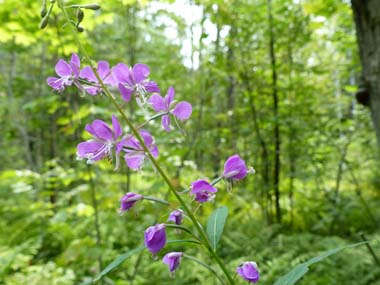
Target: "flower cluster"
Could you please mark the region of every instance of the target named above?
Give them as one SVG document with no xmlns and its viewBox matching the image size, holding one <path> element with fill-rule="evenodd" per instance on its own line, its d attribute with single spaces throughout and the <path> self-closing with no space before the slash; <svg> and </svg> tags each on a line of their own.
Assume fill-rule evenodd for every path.
<svg viewBox="0 0 380 285">
<path fill-rule="evenodd" d="M 54 68 L 58 77 L 51 77 L 47 78 L 47 84 L 59 92 L 63 92 L 67 86 L 76 86 L 81 92 L 85 92 L 93 96 L 104 93 L 115 98 L 108 90 L 118 90 L 121 100 L 129 103 L 133 96 L 139 106 L 148 105 L 157 113 L 140 126 L 144 126 L 148 121 L 161 117 L 162 128 L 167 132 L 172 131 L 172 120 L 180 130 L 179 122 L 189 119 L 192 113 L 192 106 L 189 102 L 183 101 L 178 102 L 174 99 L 175 91 L 173 87 L 169 87 L 167 93 L 164 97 L 160 95 L 160 89 L 156 82 L 149 80 L 150 70 L 145 64 L 139 63 L 130 68 L 125 63 L 119 63 L 112 67 L 105 61 L 99 61 L 96 68 L 87 65 L 81 69 L 81 64 L 79 56 L 73 53 L 70 62 L 60 59 Z M 119 166 L 120 154 L 123 153 L 124 160 L 127 167 L 133 170 L 141 170 L 146 159 L 158 157 L 158 148 L 152 135 L 146 130 L 138 128 L 131 134 L 125 133 L 116 116 L 112 114 L 111 125 L 99 119 L 95 119 L 92 123 L 86 125 L 85 130 L 93 137 L 89 140 L 79 143 L 77 147 L 77 159 L 87 159 L 87 163 L 95 163 L 105 158 L 114 162 L 116 170 Z M 212 181 L 208 179 L 201 179 L 191 182 L 189 189 L 180 193 L 190 192 L 193 201 L 199 205 L 214 200 L 218 191 L 215 185 L 222 180 L 226 182 L 228 190 L 237 181 L 244 179 L 248 173 L 252 173 L 254 169 L 248 169 L 244 160 L 236 154 L 231 156 L 226 160 L 223 171 L 220 176 Z M 187 210 L 175 209 L 169 215 L 167 221 L 175 223 L 169 226 L 163 223 L 158 223 L 147 228 L 144 234 L 144 244 L 154 257 L 165 247 L 167 240 L 166 228 L 173 227 L 181 231 L 185 214 L 192 214 Z M 260 279 L 256 262 L 245 262 L 235 270 L 238 274 L 249 282 L 255 283 Z M 129 192 L 120 199 L 121 206 L 119 210 L 121 214 L 128 211 L 140 200 L 155 200 L 134 192 Z M 182 258 L 187 256 L 182 252 L 169 252 L 161 259 L 169 268 L 169 272 L 174 272 L 178 267 Z"/>
</svg>

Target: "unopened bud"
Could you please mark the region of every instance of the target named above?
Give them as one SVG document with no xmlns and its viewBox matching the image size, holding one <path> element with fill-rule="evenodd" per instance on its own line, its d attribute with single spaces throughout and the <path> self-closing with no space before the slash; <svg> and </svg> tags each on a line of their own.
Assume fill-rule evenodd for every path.
<svg viewBox="0 0 380 285">
<path fill-rule="evenodd" d="M 46 16 L 47 12 L 46 4 L 46 0 L 44 0 L 41 7 L 40 14 L 41 18 L 44 18 Z"/>
<path fill-rule="evenodd" d="M 84 28 L 80 26 L 77 26 L 77 31 L 81 33 L 82 32 L 84 31 Z"/>
<path fill-rule="evenodd" d="M 77 22 L 78 24 L 81 23 L 84 17 L 84 13 L 79 7 L 76 14 L 77 18 Z"/>
<path fill-rule="evenodd" d="M 97 10 L 101 8 L 102 7 L 98 4 L 94 3 L 92 4 L 88 4 L 82 5 L 79 7 L 86 9 Z"/>
<path fill-rule="evenodd" d="M 48 25 L 49 17 L 47 16 L 43 18 L 40 23 L 39 28 L 42 29 L 43 29 Z"/>
</svg>

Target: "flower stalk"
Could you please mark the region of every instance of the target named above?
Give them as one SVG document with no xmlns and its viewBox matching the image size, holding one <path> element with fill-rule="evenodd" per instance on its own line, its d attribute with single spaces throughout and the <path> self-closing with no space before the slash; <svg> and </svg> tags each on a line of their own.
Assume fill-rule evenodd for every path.
<svg viewBox="0 0 380 285">
<path fill-rule="evenodd" d="M 190 219 L 195 227 L 205 248 L 218 265 L 231 285 L 234 285 L 235 283 L 220 257 L 215 252 L 212 247 L 205 231 L 183 199 L 177 191 L 167 175 L 153 156 L 146 145 L 137 128 L 132 123 L 116 101 L 112 94 L 110 92 L 98 73 L 96 68 L 93 64 L 86 50 L 80 40 L 75 27 L 71 25 L 71 21 L 65 6 L 63 4 L 63 0 L 57 0 L 58 5 L 62 11 L 64 16 L 72 31 L 79 48 L 87 61 L 103 91 L 118 111 L 134 136 L 137 140 L 157 171 L 168 186 L 173 195 L 175 196 L 185 213 Z"/>
</svg>

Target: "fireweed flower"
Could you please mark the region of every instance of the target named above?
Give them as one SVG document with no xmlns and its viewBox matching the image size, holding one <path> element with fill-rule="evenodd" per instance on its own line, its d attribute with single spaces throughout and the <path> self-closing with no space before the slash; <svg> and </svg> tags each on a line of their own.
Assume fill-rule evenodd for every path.
<svg viewBox="0 0 380 285">
<path fill-rule="evenodd" d="M 217 189 L 208 182 L 205 180 L 198 180 L 191 183 L 191 194 L 195 195 L 195 200 L 201 203 L 203 203 L 211 200 L 214 199 Z"/>
<path fill-rule="evenodd" d="M 122 133 L 121 128 L 116 116 L 112 115 L 112 129 L 104 122 L 101 120 L 94 120 L 91 124 L 87 124 L 85 128 L 86 131 L 93 135 L 94 139 L 84 142 L 78 144 L 77 149 L 77 155 L 79 159 L 87 158 L 87 163 L 91 164 L 105 157 L 112 159 L 112 149 L 115 148 L 116 158 L 116 164 L 115 168 L 117 168 L 119 164 L 118 155 L 121 150 L 122 145 L 118 140 Z"/>
<path fill-rule="evenodd" d="M 118 87 L 122 97 L 125 101 L 129 102 L 133 93 L 135 94 L 137 102 L 140 106 L 146 102 L 146 97 L 148 93 L 159 93 L 160 90 L 156 82 L 147 80 L 150 73 L 149 67 L 144 64 L 138 63 L 131 68 L 126 65 L 122 63 L 118 63 L 113 69 L 113 73 L 118 81 Z"/>
<path fill-rule="evenodd" d="M 96 95 L 102 91 L 102 89 L 98 81 L 98 80 L 90 66 L 85 66 L 80 72 L 80 73 L 79 77 L 87 80 L 94 85 L 90 85 L 84 86 L 85 91 L 90 94 L 92 95 Z M 117 82 L 115 78 L 112 73 L 112 71 L 109 66 L 109 63 L 105 61 L 99 61 L 98 64 L 97 68 L 97 72 L 104 83 L 105 84 L 112 86 L 116 86 Z"/>
<path fill-rule="evenodd" d="M 127 166 L 133 170 L 138 170 L 142 168 L 144 160 L 147 156 L 139 141 L 134 136 L 130 136 L 125 138 L 122 143 L 123 149 L 126 153 L 124 157 L 126 162 Z M 139 132 L 143 139 L 145 144 L 153 157 L 158 157 L 158 149 L 154 142 L 153 138 L 148 131 L 142 130 Z"/>
<path fill-rule="evenodd" d="M 170 114 L 172 114 L 175 120 L 178 119 L 182 121 L 188 119 L 191 115 L 192 111 L 192 107 L 190 103 L 183 101 L 177 103 L 174 101 L 175 91 L 173 87 L 169 87 L 167 95 L 164 98 L 158 94 L 154 94 L 150 97 L 149 102 L 153 108 L 157 112 L 165 112 L 166 114 L 162 116 L 162 125 L 167 132 L 171 131 L 170 126 Z"/>
<path fill-rule="evenodd" d="M 169 252 L 171 253 L 167 253 L 163 258 L 163 263 L 167 264 L 170 272 L 174 272 L 180 264 L 182 256 L 183 256 L 183 252 Z"/>
<path fill-rule="evenodd" d="M 155 255 L 165 246 L 166 242 L 166 237 L 165 224 L 157 224 L 154 226 L 149 227 L 145 232 L 144 239 L 144 241 L 145 245 L 152 254 Z"/>
<path fill-rule="evenodd" d="M 143 199 L 143 196 L 139 194 L 131 192 L 128 192 L 127 194 L 123 196 L 120 200 L 121 204 L 120 210 L 119 210 L 121 214 L 133 207 L 136 202 Z"/>
<path fill-rule="evenodd" d="M 177 225 L 178 225 L 182 224 L 183 216 L 183 211 L 181 210 L 176 210 L 172 211 L 169 215 L 168 221 L 172 221 L 173 222 Z"/>
<path fill-rule="evenodd" d="M 80 60 L 77 54 L 73 53 L 70 62 L 68 63 L 64 60 L 60 59 L 57 63 L 55 67 L 55 72 L 60 77 L 51 77 L 47 78 L 47 84 L 57 91 L 62 92 L 65 88 L 65 86 L 70 86 L 74 83 L 78 88 L 82 89 L 82 87 L 79 83 L 78 79 L 80 70 Z"/>
<path fill-rule="evenodd" d="M 236 271 L 239 275 L 250 283 L 255 283 L 259 281 L 260 276 L 258 271 L 258 267 L 256 263 L 251 261 L 249 262 L 245 262 L 241 265 L 237 267 Z"/>
</svg>

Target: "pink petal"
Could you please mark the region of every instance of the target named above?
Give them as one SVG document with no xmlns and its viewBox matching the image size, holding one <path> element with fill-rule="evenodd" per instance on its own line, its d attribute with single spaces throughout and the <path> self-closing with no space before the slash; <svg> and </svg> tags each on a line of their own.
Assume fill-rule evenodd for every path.
<svg viewBox="0 0 380 285">
<path fill-rule="evenodd" d="M 112 115 L 112 123 L 115 134 L 115 139 L 116 139 L 121 136 L 122 132 L 122 130 L 116 116 L 114 115 Z"/>
<path fill-rule="evenodd" d="M 150 72 L 149 67 L 144 64 L 138 63 L 134 65 L 132 70 L 134 78 L 136 83 L 139 83 L 144 80 L 149 76 Z"/>
<path fill-rule="evenodd" d="M 72 70 L 69 64 L 65 61 L 61 59 L 62 60 L 59 60 L 55 67 L 55 70 L 58 76 L 59 75 L 61 77 L 70 76 L 72 74 Z"/>
<path fill-rule="evenodd" d="M 92 124 L 88 124 L 85 129 L 97 138 L 104 141 L 111 141 L 113 137 L 113 134 L 111 129 L 110 128 L 106 123 L 101 120 L 94 120 Z"/>
<path fill-rule="evenodd" d="M 78 55 L 74 53 L 73 53 L 71 58 L 70 65 L 75 76 L 76 77 L 80 76 L 79 75 L 80 69 L 80 59 Z"/>
<path fill-rule="evenodd" d="M 174 88 L 172 86 L 170 87 L 169 87 L 167 95 L 165 97 L 165 101 L 167 108 L 169 108 L 173 100 L 174 100 L 175 92 Z"/>
<path fill-rule="evenodd" d="M 144 159 L 144 155 L 137 155 L 129 156 L 129 154 L 126 154 L 124 157 L 127 165 L 130 169 L 135 170 L 141 169 Z"/>
<path fill-rule="evenodd" d="M 98 81 L 91 67 L 87 66 L 80 71 L 80 73 L 79 77 L 87 80 L 93 82 L 98 82 Z"/>
<path fill-rule="evenodd" d="M 119 90 L 123 100 L 127 102 L 129 102 L 131 100 L 131 96 L 133 91 L 128 88 L 127 88 L 121 83 L 119 83 L 118 86 Z"/>
<path fill-rule="evenodd" d="M 156 112 L 165 111 L 167 111 L 168 110 L 165 105 L 165 102 L 163 97 L 157 94 L 153 94 L 149 99 L 149 103 L 153 108 Z"/>
<path fill-rule="evenodd" d="M 177 104 L 175 108 L 172 112 L 172 114 L 176 116 L 177 118 L 181 120 L 185 120 L 189 118 L 191 116 L 192 112 L 192 108 L 191 104 L 185 101 L 182 101 Z"/>
<path fill-rule="evenodd" d="M 93 154 L 97 152 L 98 150 L 102 148 L 103 144 L 99 142 L 95 141 L 86 141 L 88 142 L 83 142 L 78 144 L 77 149 L 77 153 L 79 157 L 86 158 L 89 154 Z"/>
<path fill-rule="evenodd" d="M 108 75 L 109 75 L 111 71 L 109 67 L 109 63 L 105 61 L 99 61 L 98 63 L 97 70 L 101 78 L 103 79 Z"/>
<path fill-rule="evenodd" d="M 169 115 L 165 115 L 163 116 L 162 117 L 162 125 L 167 132 L 170 132 L 171 131 L 170 124 L 170 117 Z"/>
</svg>

